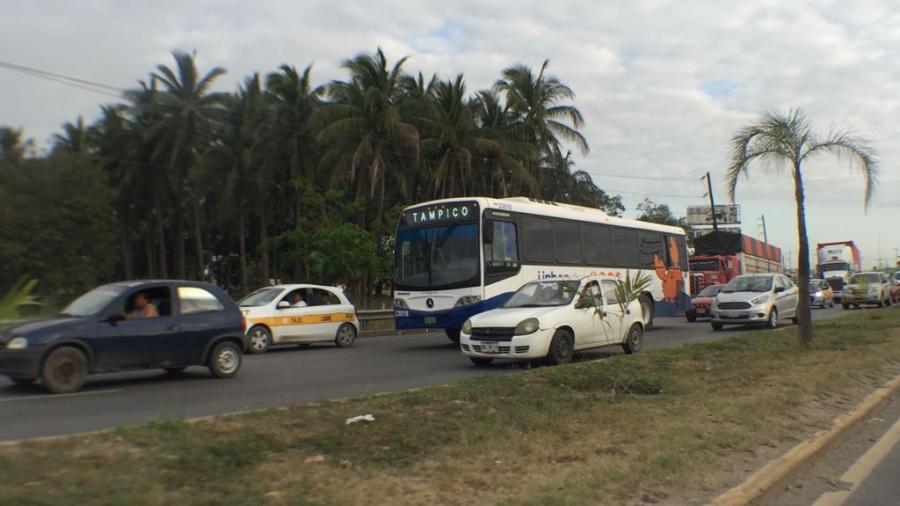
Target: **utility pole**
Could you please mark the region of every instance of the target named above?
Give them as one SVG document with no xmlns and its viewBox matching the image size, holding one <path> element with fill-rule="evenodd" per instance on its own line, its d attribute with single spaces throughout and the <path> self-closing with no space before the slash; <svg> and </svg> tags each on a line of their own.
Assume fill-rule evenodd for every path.
<svg viewBox="0 0 900 506">
<path fill-rule="evenodd" d="M 765 217 L 763 214 L 760 218 L 762 227 L 764 243 L 768 243 L 767 238 L 767 231 Z"/>
<path fill-rule="evenodd" d="M 709 172 L 707 172 L 705 177 L 706 177 L 708 189 L 708 193 L 711 209 L 713 228 L 714 232 L 718 232 L 718 226 L 715 205 L 712 187 L 711 181 L 711 177 Z"/>
</svg>

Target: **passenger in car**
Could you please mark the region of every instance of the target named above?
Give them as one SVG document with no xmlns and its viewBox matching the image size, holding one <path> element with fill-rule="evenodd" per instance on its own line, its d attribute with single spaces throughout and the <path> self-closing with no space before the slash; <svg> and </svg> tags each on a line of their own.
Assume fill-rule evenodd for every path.
<svg viewBox="0 0 900 506">
<path fill-rule="evenodd" d="M 133 310 L 127 315 L 127 319 L 138 319 L 155 318 L 159 317 L 159 313 L 155 305 L 152 304 L 147 296 L 144 292 L 139 292 L 134 296 L 133 303 Z"/>
<path fill-rule="evenodd" d="M 291 295 L 292 301 L 291 303 L 292 307 L 306 307 L 307 303 L 303 300 L 303 296 L 300 291 L 296 291 Z"/>
</svg>

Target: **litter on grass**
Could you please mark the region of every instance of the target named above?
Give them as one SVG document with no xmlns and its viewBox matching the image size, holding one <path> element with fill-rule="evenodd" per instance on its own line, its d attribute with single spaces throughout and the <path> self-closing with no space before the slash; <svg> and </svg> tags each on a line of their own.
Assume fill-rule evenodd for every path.
<svg viewBox="0 0 900 506">
<path fill-rule="evenodd" d="M 366 422 L 375 422 L 375 417 L 371 414 L 362 415 L 351 417 L 346 419 L 345 425 L 350 425 L 356 423 L 365 421 Z"/>
</svg>

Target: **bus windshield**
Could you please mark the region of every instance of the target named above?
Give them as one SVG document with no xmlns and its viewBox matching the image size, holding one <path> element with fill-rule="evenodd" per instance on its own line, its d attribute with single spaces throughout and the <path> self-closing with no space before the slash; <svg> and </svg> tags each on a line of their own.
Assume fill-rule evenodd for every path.
<svg viewBox="0 0 900 506">
<path fill-rule="evenodd" d="M 480 285 L 479 267 L 478 224 L 468 223 L 398 231 L 396 250 L 397 260 L 395 278 L 396 288 L 403 290 L 442 289 Z"/>
</svg>

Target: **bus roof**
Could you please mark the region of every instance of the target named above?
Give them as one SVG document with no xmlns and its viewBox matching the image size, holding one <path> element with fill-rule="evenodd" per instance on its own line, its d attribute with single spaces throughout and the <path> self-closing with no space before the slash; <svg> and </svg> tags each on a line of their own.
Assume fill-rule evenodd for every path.
<svg viewBox="0 0 900 506">
<path fill-rule="evenodd" d="M 477 201 L 482 209 L 491 209 L 499 211 L 507 211 L 597 223 L 602 223 L 627 227 L 663 232 L 675 235 L 685 235 L 684 229 L 677 227 L 611 216 L 599 209 L 542 200 L 525 197 L 516 197 L 499 199 L 484 197 L 458 197 L 424 202 L 405 208 L 403 212 L 422 207 L 438 204 L 468 201 Z"/>
</svg>

